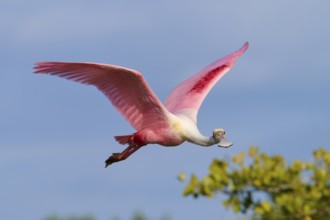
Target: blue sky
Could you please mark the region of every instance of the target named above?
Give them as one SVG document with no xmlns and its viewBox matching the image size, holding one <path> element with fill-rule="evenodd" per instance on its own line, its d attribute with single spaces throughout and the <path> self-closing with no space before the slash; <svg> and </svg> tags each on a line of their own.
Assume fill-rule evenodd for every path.
<svg viewBox="0 0 330 220">
<path fill-rule="evenodd" d="M 185 198 L 180 196 L 184 185 L 176 180 L 176 175 L 181 171 L 205 175 L 209 164 L 214 157 L 225 158 L 246 149 L 251 145 L 256 145 L 269 154 L 282 154 L 291 161 L 295 159 L 311 160 L 311 151 L 321 146 L 329 149 L 330 113 L 330 71 L 329 54 L 330 48 L 329 11 L 330 3 L 326 1 L 223 1 L 210 0 L 200 1 L 122 1 L 118 2 L 102 1 L 25 1 L 5 0 L 0 2 L 0 101 L 0 219 L 40 219 L 52 213 L 62 215 L 90 213 L 102 220 L 117 215 L 127 220 L 136 210 L 141 211 L 154 218 L 168 214 L 174 219 L 232 219 L 233 214 L 220 206 L 220 197 L 213 200 Z M 93 87 L 85 86 L 55 77 L 32 74 L 33 63 L 40 61 L 84 61 L 110 63 L 139 70 L 162 101 L 175 85 L 215 60 L 239 48 L 245 41 L 249 41 L 251 47 L 238 61 L 232 70 L 212 90 L 201 107 L 198 118 L 200 130 L 208 136 L 214 128 L 221 127 L 227 129 L 227 137 L 235 143 L 230 149 L 202 148 L 189 144 L 184 144 L 177 148 L 150 146 L 140 150 L 127 160 L 104 169 L 104 160 L 113 152 L 120 152 L 123 148 L 114 141 L 113 136 L 133 132 L 130 126 L 111 105 L 103 95 Z"/>
</svg>

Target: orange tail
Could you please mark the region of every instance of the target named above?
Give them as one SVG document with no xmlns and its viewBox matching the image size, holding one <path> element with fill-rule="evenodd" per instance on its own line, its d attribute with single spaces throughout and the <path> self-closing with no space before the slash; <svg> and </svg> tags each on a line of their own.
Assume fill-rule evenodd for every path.
<svg viewBox="0 0 330 220">
<path fill-rule="evenodd" d="M 129 144 L 131 141 L 132 143 L 132 141 L 134 134 L 129 134 L 131 135 L 116 136 L 115 135 L 115 140 L 119 142 L 121 144 L 126 145 L 124 144 Z"/>
</svg>

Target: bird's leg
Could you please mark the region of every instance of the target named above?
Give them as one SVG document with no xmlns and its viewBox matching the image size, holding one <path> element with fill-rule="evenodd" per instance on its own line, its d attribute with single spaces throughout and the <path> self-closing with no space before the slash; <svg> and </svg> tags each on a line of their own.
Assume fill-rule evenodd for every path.
<svg viewBox="0 0 330 220">
<path fill-rule="evenodd" d="M 135 145 L 136 144 L 132 145 L 134 144 L 130 145 L 122 152 L 120 153 L 114 153 L 104 162 L 106 163 L 105 168 L 113 163 L 123 160 L 125 160 L 127 158 L 136 151 L 143 146 Z"/>
</svg>

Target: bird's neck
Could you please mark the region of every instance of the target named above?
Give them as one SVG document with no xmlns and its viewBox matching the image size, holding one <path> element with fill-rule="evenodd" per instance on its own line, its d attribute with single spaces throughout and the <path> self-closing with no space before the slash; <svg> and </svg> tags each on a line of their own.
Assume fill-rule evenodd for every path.
<svg viewBox="0 0 330 220">
<path fill-rule="evenodd" d="M 206 136 L 200 135 L 198 136 L 196 138 L 196 136 L 190 140 L 189 141 L 193 143 L 197 144 L 201 146 L 211 146 L 218 143 L 216 141 L 213 137 L 213 136 L 208 137 Z"/>
<path fill-rule="evenodd" d="M 208 137 L 201 134 L 198 128 L 197 127 L 196 122 L 191 118 L 181 114 L 177 114 L 172 119 L 172 125 L 176 132 L 180 134 L 184 137 L 184 139 L 192 143 L 202 146 L 209 146 L 213 145 L 217 143 L 213 136 Z"/>
</svg>

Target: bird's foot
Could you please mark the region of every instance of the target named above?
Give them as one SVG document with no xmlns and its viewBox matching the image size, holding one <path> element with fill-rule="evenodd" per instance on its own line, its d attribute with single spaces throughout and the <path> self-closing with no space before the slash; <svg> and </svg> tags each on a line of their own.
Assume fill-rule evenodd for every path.
<svg viewBox="0 0 330 220">
<path fill-rule="evenodd" d="M 105 168 L 112 164 L 113 163 L 126 159 L 127 158 L 123 158 L 121 153 L 113 153 L 105 162 Z"/>
<path fill-rule="evenodd" d="M 105 162 L 105 167 L 107 167 L 113 163 L 121 161 L 126 159 L 127 158 L 137 150 L 140 148 L 141 148 L 141 146 L 135 145 L 129 145 L 123 152 L 119 153 L 113 153 Z"/>
</svg>

